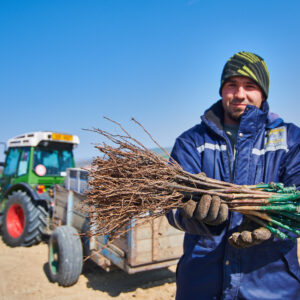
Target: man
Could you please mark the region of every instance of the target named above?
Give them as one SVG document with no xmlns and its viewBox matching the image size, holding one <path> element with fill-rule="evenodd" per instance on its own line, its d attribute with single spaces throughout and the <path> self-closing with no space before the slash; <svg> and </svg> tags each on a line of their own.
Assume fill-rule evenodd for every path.
<svg viewBox="0 0 300 300">
<path fill-rule="evenodd" d="M 263 182 L 281 182 L 286 186 L 295 185 L 300 190 L 300 129 L 294 125 L 285 123 L 277 115 L 270 113 L 267 100 L 269 88 L 269 74 L 264 60 L 258 55 L 247 52 L 239 52 L 230 58 L 224 66 L 219 93 L 222 98 L 206 111 L 201 118 L 202 122 L 185 132 L 177 138 L 171 155 L 185 170 L 195 174 L 203 172 L 209 177 L 238 184 L 255 184 Z M 199 203 L 188 199 L 183 208 L 169 213 L 168 218 L 171 225 L 186 232 L 184 242 L 184 253 L 177 266 L 177 300 L 236 299 L 260 300 L 265 299 L 300 299 L 300 259 L 297 255 L 297 241 L 281 240 L 273 236 L 266 228 L 260 228 L 238 213 L 228 212 L 228 207 L 217 198 L 204 195 Z"/>
</svg>

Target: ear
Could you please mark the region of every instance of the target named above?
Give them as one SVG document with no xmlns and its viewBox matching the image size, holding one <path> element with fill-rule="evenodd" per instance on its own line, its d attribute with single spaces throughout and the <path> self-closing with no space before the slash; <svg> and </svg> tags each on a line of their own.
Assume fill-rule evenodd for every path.
<svg viewBox="0 0 300 300">
<path fill-rule="evenodd" d="M 266 98 L 264 94 L 262 92 L 262 100 L 261 104 L 259 108 L 262 109 L 262 107 L 264 103 L 266 100 Z"/>
</svg>

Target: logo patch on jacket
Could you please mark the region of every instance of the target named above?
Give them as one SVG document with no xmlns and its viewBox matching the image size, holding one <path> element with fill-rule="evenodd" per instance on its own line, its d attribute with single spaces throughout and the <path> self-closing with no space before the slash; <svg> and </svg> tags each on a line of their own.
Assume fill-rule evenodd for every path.
<svg viewBox="0 0 300 300">
<path fill-rule="evenodd" d="M 272 129 L 266 132 L 265 140 L 264 149 L 259 149 L 253 148 L 252 153 L 258 155 L 264 155 L 266 151 L 271 151 L 284 150 L 288 153 L 287 142 L 287 137 L 286 128 L 287 127 L 284 126 L 273 129 Z"/>
</svg>

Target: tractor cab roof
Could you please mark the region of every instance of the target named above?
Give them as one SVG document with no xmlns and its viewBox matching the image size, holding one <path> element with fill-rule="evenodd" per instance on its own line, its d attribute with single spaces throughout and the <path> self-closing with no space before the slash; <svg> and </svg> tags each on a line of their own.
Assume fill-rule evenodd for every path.
<svg viewBox="0 0 300 300">
<path fill-rule="evenodd" d="M 79 143 L 79 138 L 77 135 L 73 135 L 48 131 L 40 131 L 36 132 L 26 133 L 10 139 L 7 142 L 7 148 L 33 146 L 33 147 L 37 146 L 40 142 L 45 141 L 57 142 L 62 143 L 72 144 L 76 147 Z"/>
</svg>

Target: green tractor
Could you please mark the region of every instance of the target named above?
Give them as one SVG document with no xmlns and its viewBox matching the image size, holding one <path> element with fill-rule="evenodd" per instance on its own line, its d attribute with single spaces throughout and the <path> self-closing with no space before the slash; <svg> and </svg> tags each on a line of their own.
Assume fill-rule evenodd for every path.
<svg viewBox="0 0 300 300">
<path fill-rule="evenodd" d="M 79 138 L 74 135 L 45 131 L 24 134 L 8 140 L 6 144 L 5 154 L 6 154 L 5 162 L 0 163 L 3 168 L 3 172 L 0 176 L 0 223 L 2 230 L 2 237 L 4 242 L 8 245 L 13 247 L 18 246 L 30 246 L 39 243 L 43 238 L 47 232 L 54 207 L 53 198 L 54 184 L 64 184 L 67 168 L 75 167 L 73 155 L 73 150 L 79 143 Z"/>
</svg>

